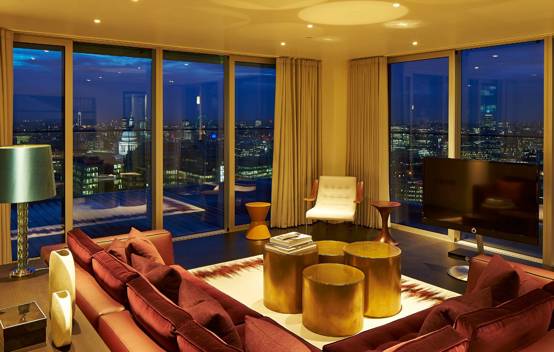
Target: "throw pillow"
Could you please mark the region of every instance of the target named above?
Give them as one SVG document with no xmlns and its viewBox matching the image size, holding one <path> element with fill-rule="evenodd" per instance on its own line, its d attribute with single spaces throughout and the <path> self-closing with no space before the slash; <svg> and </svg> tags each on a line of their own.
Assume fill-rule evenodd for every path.
<svg viewBox="0 0 554 352">
<path fill-rule="evenodd" d="M 196 322 L 215 334 L 230 345 L 242 349 L 242 344 L 241 339 L 233 322 L 229 315 L 224 309 L 219 302 L 212 297 L 200 288 L 187 281 L 182 281 L 179 296 L 179 306 L 185 311 L 191 315 Z"/>
<path fill-rule="evenodd" d="M 281 327 L 279 327 L 272 323 L 262 318 L 254 318 L 249 316 L 245 316 L 245 339 L 244 343 L 245 347 L 245 352 L 265 352 L 269 351 L 274 352 L 288 352 L 292 351 L 299 352 L 310 352 L 310 350 L 304 343 Z"/>
<path fill-rule="evenodd" d="M 154 244 L 149 240 L 146 237 L 142 232 L 133 227 L 132 227 L 129 233 L 127 242 L 126 253 L 127 260 L 130 262 L 131 254 L 135 254 L 149 259 L 158 263 L 166 265 L 164 261 Z"/>
<path fill-rule="evenodd" d="M 486 288 L 491 288 L 493 303 L 493 305 L 497 305 L 517 297 L 519 288 L 519 277 L 515 269 L 506 261 L 498 255 L 494 255 L 479 277 L 473 289 L 470 293 L 479 291 Z"/>
<path fill-rule="evenodd" d="M 463 314 L 483 308 L 492 307 L 492 293 L 490 288 L 485 288 L 485 289 L 447 300 L 440 304 L 434 307 L 432 311 L 426 317 L 419 331 L 419 336 L 424 335 L 437 330 L 446 326 L 452 326 L 458 317 Z"/>
<path fill-rule="evenodd" d="M 127 259 L 126 253 L 126 249 L 127 245 L 126 241 L 121 240 L 116 238 L 112 242 L 108 248 L 107 247 L 107 252 L 112 255 L 117 259 L 125 263 L 129 264 L 128 257 Z"/>
<path fill-rule="evenodd" d="M 159 291 L 176 304 L 178 304 L 179 292 L 181 281 L 181 276 L 174 268 L 155 262 L 141 256 L 135 254 L 131 254 L 131 261 L 132 267 L 145 276 Z"/>
</svg>

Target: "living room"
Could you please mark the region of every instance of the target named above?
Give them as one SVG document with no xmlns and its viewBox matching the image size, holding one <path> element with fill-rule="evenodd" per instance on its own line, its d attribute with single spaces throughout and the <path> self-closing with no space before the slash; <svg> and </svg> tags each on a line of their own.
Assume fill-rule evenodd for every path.
<svg viewBox="0 0 554 352">
<path fill-rule="evenodd" d="M 0 341 L 3 350 L 154 351 L 554 351 L 554 191 L 554 109 L 554 3 L 548 0 L 407 0 L 401 1 L 343 0 L 78 0 L 0 1 Z"/>
</svg>

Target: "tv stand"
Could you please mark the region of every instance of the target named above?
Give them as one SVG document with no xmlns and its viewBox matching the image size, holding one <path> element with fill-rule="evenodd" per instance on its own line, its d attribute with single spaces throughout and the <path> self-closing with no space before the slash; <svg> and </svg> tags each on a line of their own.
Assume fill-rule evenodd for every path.
<svg viewBox="0 0 554 352">
<path fill-rule="evenodd" d="M 459 265 L 457 266 L 452 266 L 448 271 L 448 275 L 456 279 L 463 281 L 467 281 L 469 269 L 469 265 Z M 451 255 L 458 258 L 463 257 L 464 260 L 467 261 L 473 256 L 474 252 L 467 251 L 463 250 L 456 250 L 448 253 Z M 475 237 L 477 245 L 477 251 L 478 249 L 477 255 L 484 254 L 484 246 L 483 239 L 482 235 L 476 234 L 475 233 Z"/>
</svg>

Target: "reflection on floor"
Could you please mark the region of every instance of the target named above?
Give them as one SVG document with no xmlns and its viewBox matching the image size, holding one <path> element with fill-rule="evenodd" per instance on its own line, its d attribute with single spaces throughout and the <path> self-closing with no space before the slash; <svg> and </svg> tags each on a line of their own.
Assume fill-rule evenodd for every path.
<svg viewBox="0 0 554 352">
<path fill-rule="evenodd" d="M 455 248 L 454 244 L 436 239 L 416 235 L 396 230 L 392 230 L 393 235 L 402 250 L 402 274 L 460 293 L 464 292 L 465 284 L 448 276 L 446 272 L 450 266 L 463 264 L 463 262 L 448 257 L 447 252 Z M 225 261 L 261 254 L 266 241 L 252 241 L 246 240 L 243 232 L 232 233 L 180 241 L 174 243 L 176 262 L 187 268 L 194 268 Z M 339 240 L 350 242 L 373 239 L 377 235 L 377 230 L 353 226 L 349 224 L 335 224 L 317 223 L 308 228 L 308 232 L 317 240 Z M 271 229 L 273 235 L 291 231 L 295 229 Z M 297 230 L 303 232 L 305 227 L 301 226 Z"/>
</svg>

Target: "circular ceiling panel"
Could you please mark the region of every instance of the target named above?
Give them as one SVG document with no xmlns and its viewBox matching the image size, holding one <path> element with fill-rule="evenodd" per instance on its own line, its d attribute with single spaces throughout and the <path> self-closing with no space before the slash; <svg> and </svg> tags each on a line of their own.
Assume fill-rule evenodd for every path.
<svg viewBox="0 0 554 352">
<path fill-rule="evenodd" d="M 342 25 L 346 26 L 374 24 L 394 20 L 400 18 L 408 13 L 408 8 L 397 3 L 381 1 L 359 0 L 355 1 L 348 1 L 332 2 L 320 4 L 303 9 L 298 14 L 299 18 L 307 22 L 330 25 Z"/>
<path fill-rule="evenodd" d="M 241 9 L 250 10 L 285 10 L 301 8 L 318 4 L 323 2 L 326 0 L 210 0 L 214 3 L 225 6 L 230 7 Z"/>
</svg>

